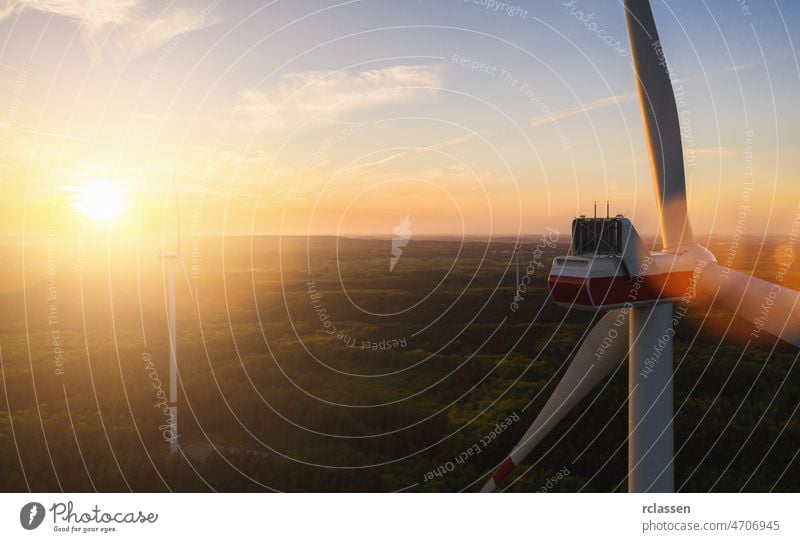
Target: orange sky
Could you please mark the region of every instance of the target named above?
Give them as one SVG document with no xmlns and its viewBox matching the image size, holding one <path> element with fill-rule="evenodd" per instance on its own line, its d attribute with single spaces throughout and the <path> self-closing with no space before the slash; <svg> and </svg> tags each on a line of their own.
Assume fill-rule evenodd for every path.
<svg viewBox="0 0 800 542">
<path fill-rule="evenodd" d="M 108 220 L 116 230 L 132 235 L 156 233 L 173 225 L 172 185 L 179 191 L 181 230 L 195 234 L 329 234 L 389 236 L 402 217 L 408 214 L 418 235 L 499 235 L 535 233 L 552 226 L 566 231 L 574 214 L 591 213 L 593 200 L 611 199 L 612 212 L 629 215 L 645 235 L 656 232 L 655 206 L 628 56 L 598 45 L 595 37 L 551 5 L 534 21 L 505 20 L 463 5 L 460 11 L 422 5 L 402 13 L 406 27 L 376 31 L 401 16 L 389 3 L 374 2 L 358 21 L 339 11 L 303 18 L 305 11 L 285 6 L 271 15 L 255 7 L 187 2 L 162 13 L 146 0 L 131 0 L 123 10 L 118 3 L 96 3 L 90 12 L 80 2 L 9 4 L 0 13 L 9 40 L 0 51 L 0 176 L 3 188 L 0 222 L 4 235 L 14 236 L 89 228 L 93 221 L 74 207 L 75 188 L 94 182 L 110 183 L 124 194 L 125 207 Z M 656 9 L 666 52 L 686 103 L 679 107 L 684 134 L 691 216 L 697 232 L 724 235 L 788 234 L 800 218 L 800 142 L 797 95 L 800 73 L 789 54 L 797 25 L 777 26 L 778 17 L 766 5 L 763 28 L 748 36 L 735 10 L 719 15 L 720 37 L 703 34 L 703 13 L 691 3 L 680 3 L 671 17 Z M 612 3 L 598 10 L 597 21 L 613 34 L 625 37 L 622 15 Z M 439 16 L 462 24 L 446 30 L 421 26 Z"/>
</svg>

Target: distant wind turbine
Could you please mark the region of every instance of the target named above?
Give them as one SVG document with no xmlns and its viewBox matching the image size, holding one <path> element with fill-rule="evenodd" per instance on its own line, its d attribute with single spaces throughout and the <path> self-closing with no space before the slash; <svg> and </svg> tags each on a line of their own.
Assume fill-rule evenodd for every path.
<svg viewBox="0 0 800 542">
<path fill-rule="evenodd" d="M 183 270 L 183 263 L 181 257 L 181 242 L 179 208 L 177 188 L 173 182 L 175 205 L 176 237 L 173 253 L 163 249 L 158 258 L 166 261 L 168 277 L 168 296 L 167 300 L 168 310 L 168 327 L 170 348 L 169 353 L 169 396 L 168 405 L 170 414 L 169 419 L 170 432 L 169 447 L 171 455 L 176 453 L 178 448 L 178 413 L 177 390 L 177 329 L 175 283 L 176 266 L 180 265 Z"/>
</svg>

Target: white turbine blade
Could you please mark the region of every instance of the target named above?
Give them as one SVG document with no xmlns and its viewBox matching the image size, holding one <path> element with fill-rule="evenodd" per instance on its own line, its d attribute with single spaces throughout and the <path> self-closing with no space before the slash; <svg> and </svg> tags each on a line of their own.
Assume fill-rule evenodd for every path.
<svg viewBox="0 0 800 542">
<path fill-rule="evenodd" d="M 181 233 L 180 212 L 177 185 L 173 179 L 172 186 L 174 195 L 175 217 L 176 230 L 175 249 L 176 254 L 181 254 Z"/>
<path fill-rule="evenodd" d="M 700 276 L 699 281 L 700 289 L 712 295 L 716 295 L 716 301 L 755 325 L 751 335 L 757 336 L 764 331 L 796 346 L 800 347 L 800 293 L 785 287 L 710 263 Z"/>
<path fill-rule="evenodd" d="M 490 492 L 495 490 L 507 476 L 533 449 L 613 368 L 624 360 L 629 350 L 627 314 L 624 310 L 614 310 L 609 312 L 596 324 L 580 347 L 563 377 L 537 417 L 517 445 L 482 488 L 482 492 Z"/>
<path fill-rule="evenodd" d="M 182 254 L 178 254 L 176 258 L 184 280 L 186 286 L 189 291 L 190 297 L 194 305 L 194 289 L 191 283 L 190 276 L 187 271 L 183 259 Z"/>
<path fill-rule="evenodd" d="M 644 125 L 657 204 L 660 215 L 660 224 L 663 248 L 668 249 L 692 241 L 693 236 L 688 218 L 683 157 L 678 113 L 668 68 L 661 46 L 649 1 L 645 0 L 625 0 L 626 19 L 641 112 Z"/>
</svg>

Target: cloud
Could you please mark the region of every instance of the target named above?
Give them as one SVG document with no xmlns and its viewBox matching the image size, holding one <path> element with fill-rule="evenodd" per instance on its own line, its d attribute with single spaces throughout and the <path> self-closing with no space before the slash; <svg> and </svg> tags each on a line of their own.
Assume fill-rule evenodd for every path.
<svg viewBox="0 0 800 542">
<path fill-rule="evenodd" d="M 636 93 L 623 93 L 623 94 L 605 97 L 591 102 L 549 113 L 532 118 L 530 122 L 532 126 L 547 124 L 565 118 L 587 113 L 593 110 L 607 107 L 612 105 L 634 101 L 637 99 Z"/>
<path fill-rule="evenodd" d="M 694 154 L 697 158 L 706 159 L 723 159 L 739 155 L 740 151 L 734 148 L 714 146 L 716 147 L 690 147 L 683 152 Z"/>
<path fill-rule="evenodd" d="M 215 22 L 212 18 L 221 0 L 211 0 L 207 3 L 190 6 L 161 3 L 155 0 L 0 0 L 0 18 L 5 18 L 19 12 L 32 11 L 69 18 L 81 24 L 83 42 L 92 53 L 109 52 L 113 54 L 137 55 L 159 47 L 177 36 L 203 28 Z"/>
<path fill-rule="evenodd" d="M 688 166 L 690 166 L 695 162 L 702 161 L 723 160 L 740 155 L 742 151 L 732 147 L 713 146 L 703 147 L 683 146 L 683 153 Z M 647 152 L 643 152 L 636 155 L 632 158 L 614 161 L 614 163 L 629 165 L 640 165 L 649 164 L 649 156 Z"/>
<path fill-rule="evenodd" d="M 703 72 L 695 75 L 680 79 L 675 79 L 674 83 L 679 84 L 711 79 L 721 75 L 732 73 L 736 73 L 756 67 L 762 67 L 766 65 L 762 62 L 754 62 L 745 64 L 729 66 L 715 71 L 707 72 Z"/>
<path fill-rule="evenodd" d="M 623 103 L 631 102 L 637 100 L 637 94 L 633 92 L 600 98 L 594 101 L 567 108 L 557 111 L 544 114 L 533 118 L 530 122 L 532 126 L 536 126 L 551 123 L 558 120 L 586 113 L 593 110 L 607 107 Z M 747 64 L 729 66 L 712 72 L 707 72 L 684 78 L 673 79 L 673 86 L 692 82 L 700 80 L 704 80 L 731 73 L 743 71 L 758 66 L 763 66 L 763 63 L 751 63 Z"/>
<path fill-rule="evenodd" d="M 384 164 L 393 161 L 413 155 L 440 150 L 458 145 L 474 139 L 482 135 L 478 132 L 473 132 L 468 134 L 431 145 L 408 150 L 401 151 L 371 162 L 362 164 L 358 164 L 348 169 L 358 170 Z"/>
<path fill-rule="evenodd" d="M 369 110 L 396 104 L 421 102 L 433 93 L 442 83 L 441 70 L 435 66 L 398 65 L 390 67 L 353 73 L 344 71 L 314 71 L 290 73 L 279 77 L 274 85 L 266 90 L 245 90 L 240 93 L 241 102 L 232 112 L 244 117 L 249 125 L 262 128 L 281 128 L 311 119 L 321 122 L 338 122 L 346 113 Z"/>
<path fill-rule="evenodd" d="M 105 145 L 112 145 L 113 143 L 96 139 L 86 138 L 78 136 L 53 132 L 16 128 L 15 131 L 32 135 L 60 139 Z"/>
</svg>

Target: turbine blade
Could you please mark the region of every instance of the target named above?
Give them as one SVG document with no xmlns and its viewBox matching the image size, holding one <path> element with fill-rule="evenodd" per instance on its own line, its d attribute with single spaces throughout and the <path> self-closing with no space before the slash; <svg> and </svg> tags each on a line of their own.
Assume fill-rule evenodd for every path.
<svg viewBox="0 0 800 542">
<path fill-rule="evenodd" d="M 180 211 L 177 184 L 173 178 L 172 185 L 174 200 L 175 212 L 176 230 L 175 249 L 177 254 L 181 254 L 181 234 Z"/>
<path fill-rule="evenodd" d="M 617 365 L 624 360 L 628 352 L 628 335 L 627 312 L 621 309 L 610 311 L 595 325 L 579 348 L 573 360 L 561 380 L 541 411 L 515 448 L 480 491 L 485 492 L 494 491 L 508 475 L 559 422 Z"/>
<path fill-rule="evenodd" d="M 757 337 L 762 330 L 800 348 L 800 294 L 796 291 L 721 266 L 710 262 L 699 278 L 699 285 L 702 290 L 712 295 L 716 295 L 716 301 L 755 325 L 750 335 Z"/>
<path fill-rule="evenodd" d="M 190 277 L 185 267 L 183 259 L 182 254 L 179 253 L 176 258 L 182 275 L 187 286 L 190 292 L 192 292 L 192 288 L 191 284 Z"/>
<path fill-rule="evenodd" d="M 694 240 L 688 218 L 684 166 L 679 119 L 667 62 L 664 56 L 649 1 L 645 0 L 625 0 L 626 20 L 640 105 L 648 148 L 651 170 L 660 220 L 660 226 L 663 248 L 668 250 Z"/>
</svg>

